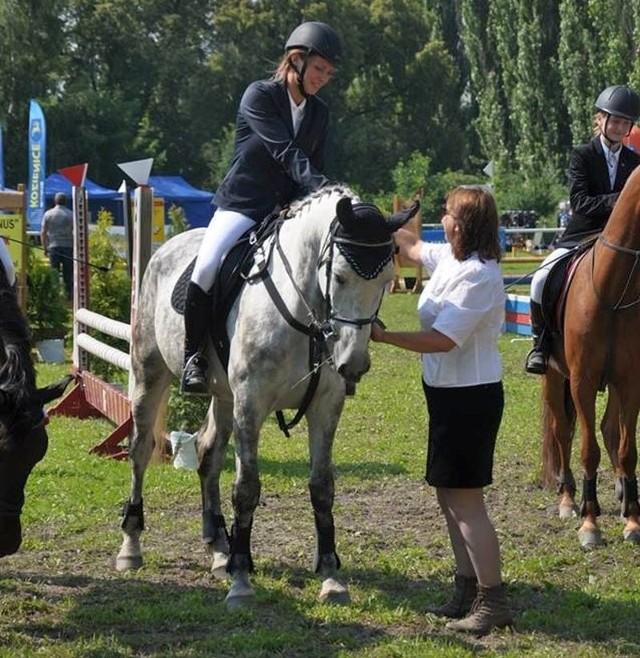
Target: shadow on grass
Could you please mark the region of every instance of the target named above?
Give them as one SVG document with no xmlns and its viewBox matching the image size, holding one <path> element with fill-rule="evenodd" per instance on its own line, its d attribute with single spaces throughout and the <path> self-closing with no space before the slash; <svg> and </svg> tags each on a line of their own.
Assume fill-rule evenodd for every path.
<svg viewBox="0 0 640 658">
<path fill-rule="evenodd" d="M 471 653 L 477 652 L 479 640 L 446 632 L 445 621 L 425 611 L 450 595 L 451 581 L 439 579 L 410 579 L 399 572 L 345 569 L 342 575 L 351 585 L 353 601 L 350 608 L 328 612 L 324 607 L 302 601 L 313 590 L 320 589 L 320 580 L 307 569 L 260 565 L 253 580 L 257 594 L 255 607 L 231 613 L 223 604 L 229 582 L 213 580 L 203 573 L 201 560 L 185 559 L 179 566 L 181 576 L 194 580 L 191 584 L 164 582 L 162 573 L 123 575 L 105 578 L 67 575 L 44 576 L 18 572 L 4 573 L 0 585 L 0 601 L 11 598 L 23 618 L 12 622 L 9 637 L 5 628 L 0 633 L 5 642 L 13 636 L 36 646 L 56 642 L 83 649 L 82 657 L 151 656 L 267 656 L 332 657 L 349 655 L 349 650 L 365 651 L 402 637 L 427 641 L 431 647 L 459 648 Z M 516 619 L 516 633 L 507 640 L 516 643 L 518 633 L 535 635 L 540 645 L 556 643 L 602 644 L 605 649 L 632 656 L 637 646 L 636 616 L 637 606 L 618 600 L 604 601 L 578 590 L 515 583 L 509 586 L 509 595 Z"/>
</svg>

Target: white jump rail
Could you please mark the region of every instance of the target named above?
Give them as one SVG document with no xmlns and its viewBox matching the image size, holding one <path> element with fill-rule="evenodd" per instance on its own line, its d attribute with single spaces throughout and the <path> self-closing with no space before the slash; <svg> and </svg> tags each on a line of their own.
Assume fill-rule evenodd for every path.
<svg viewBox="0 0 640 658">
<path fill-rule="evenodd" d="M 106 417 L 117 426 L 106 439 L 92 448 L 90 452 L 120 459 L 128 457 L 127 449 L 121 445 L 131 432 L 132 422 L 130 398 L 133 381 L 131 370 L 131 358 L 129 353 L 103 342 L 87 332 L 92 329 L 130 344 L 137 305 L 137 296 L 140 282 L 151 252 L 151 216 L 153 204 L 153 192 L 148 186 L 136 188 L 136 211 L 133 223 L 133 248 L 131 302 L 131 325 L 89 310 L 88 239 L 86 204 L 86 190 L 74 186 L 74 253 L 75 257 L 74 278 L 74 324 L 73 369 L 77 385 L 48 413 L 80 417 Z M 129 381 L 129 394 L 124 393 L 121 386 L 104 381 L 90 370 L 90 354 L 127 372 Z"/>
</svg>

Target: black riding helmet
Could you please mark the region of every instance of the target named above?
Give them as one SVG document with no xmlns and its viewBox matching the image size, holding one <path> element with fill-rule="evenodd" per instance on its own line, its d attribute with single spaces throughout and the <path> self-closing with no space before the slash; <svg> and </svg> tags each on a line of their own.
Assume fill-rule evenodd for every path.
<svg viewBox="0 0 640 658">
<path fill-rule="evenodd" d="M 285 45 L 285 52 L 295 49 L 303 50 L 305 54 L 303 65 L 298 72 L 298 85 L 302 94 L 306 97 L 302 82 L 309 56 L 316 54 L 322 57 L 335 67 L 339 67 L 342 63 L 342 41 L 334 29 L 324 22 L 304 22 L 296 27 L 290 35 Z"/>
<path fill-rule="evenodd" d="M 635 123 L 640 116 L 640 96 L 634 91 L 626 85 L 615 85 L 608 87 L 602 91 L 596 100 L 595 107 L 600 111 L 605 113 L 609 116 L 619 117 Z M 605 124 L 605 134 L 606 132 L 606 122 Z"/>
</svg>

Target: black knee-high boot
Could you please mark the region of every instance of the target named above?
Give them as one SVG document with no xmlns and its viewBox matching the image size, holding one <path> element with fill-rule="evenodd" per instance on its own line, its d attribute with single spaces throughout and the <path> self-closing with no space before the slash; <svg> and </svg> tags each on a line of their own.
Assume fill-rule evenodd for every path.
<svg viewBox="0 0 640 658">
<path fill-rule="evenodd" d="M 211 320 L 211 297 L 207 294 L 194 282 L 189 282 L 187 289 L 184 318 L 185 331 L 184 367 L 181 386 L 182 393 L 189 395 L 208 395 L 207 380 L 208 361 L 203 352 L 206 336 L 206 332 Z"/>
<path fill-rule="evenodd" d="M 539 374 L 545 374 L 547 370 L 547 360 L 548 356 L 546 352 L 545 338 L 546 324 L 543 316 L 541 304 L 530 300 L 530 316 L 532 332 L 534 343 L 533 349 L 527 355 L 525 368 L 528 373 Z"/>
</svg>

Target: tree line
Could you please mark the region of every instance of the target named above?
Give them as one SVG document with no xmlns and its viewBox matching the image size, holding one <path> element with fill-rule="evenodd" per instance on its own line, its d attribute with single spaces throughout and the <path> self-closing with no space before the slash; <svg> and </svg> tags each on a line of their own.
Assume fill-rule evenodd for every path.
<svg viewBox="0 0 640 658">
<path fill-rule="evenodd" d="M 547 214 L 566 193 L 566 169 L 570 147 L 590 137 L 594 101 L 602 87 L 627 83 L 640 90 L 640 2 L 625 0 L 34 0 L 0 0 L 0 120 L 4 135 L 5 180 L 9 186 L 25 181 L 27 173 L 27 131 L 29 98 L 41 103 L 47 122 L 47 173 L 68 165 L 88 161 L 90 178 L 114 188 L 122 181 L 116 162 L 154 157 L 154 173 L 182 174 L 194 185 L 215 190 L 231 156 L 234 120 L 240 95 L 251 80 L 271 75 L 290 31 L 303 20 L 324 20 L 339 30 L 345 45 L 345 63 L 336 78 L 320 93 L 331 109 L 332 125 L 326 173 L 371 197 L 424 192 L 428 207 L 436 208 L 447 187 L 458 182 L 489 180 L 483 169 L 492 161 L 495 187 L 501 207 L 532 208 Z"/>
</svg>

